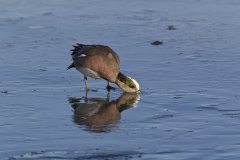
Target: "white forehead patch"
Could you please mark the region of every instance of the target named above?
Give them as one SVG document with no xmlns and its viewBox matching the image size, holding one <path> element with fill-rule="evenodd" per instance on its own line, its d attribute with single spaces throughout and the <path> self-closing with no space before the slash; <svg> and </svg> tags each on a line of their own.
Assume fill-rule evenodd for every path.
<svg viewBox="0 0 240 160">
<path fill-rule="evenodd" d="M 137 81 L 134 79 L 130 77 L 127 78 L 130 78 L 132 80 L 135 85 L 137 90 L 139 91 L 140 89 L 140 87 Z"/>
</svg>

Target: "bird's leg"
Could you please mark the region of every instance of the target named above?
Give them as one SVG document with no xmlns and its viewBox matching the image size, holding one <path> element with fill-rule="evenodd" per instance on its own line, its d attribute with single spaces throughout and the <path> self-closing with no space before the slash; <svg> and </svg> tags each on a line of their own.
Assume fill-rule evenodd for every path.
<svg viewBox="0 0 240 160">
<path fill-rule="evenodd" d="M 108 81 L 106 89 L 107 89 L 109 93 L 110 90 L 115 90 L 115 88 L 111 86 L 110 87 L 110 82 Z"/>
<path fill-rule="evenodd" d="M 87 93 L 89 89 L 88 86 L 87 76 L 84 76 L 85 86 L 86 91 Z"/>
<path fill-rule="evenodd" d="M 108 89 L 107 97 L 106 101 L 107 99 L 107 102 L 110 102 L 110 91 Z"/>
<path fill-rule="evenodd" d="M 110 87 L 110 82 L 108 80 L 107 85 L 107 90 L 110 90 L 111 86 Z"/>
<path fill-rule="evenodd" d="M 107 85 L 107 87 L 106 88 L 108 92 L 111 90 L 110 82 L 108 80 Z"/>
<path fill-rule="evenodd" d="M 85 102 L 87 102 L 88 94 L 88 90 L 86 88 L 85 95 Z"/>
</svg>

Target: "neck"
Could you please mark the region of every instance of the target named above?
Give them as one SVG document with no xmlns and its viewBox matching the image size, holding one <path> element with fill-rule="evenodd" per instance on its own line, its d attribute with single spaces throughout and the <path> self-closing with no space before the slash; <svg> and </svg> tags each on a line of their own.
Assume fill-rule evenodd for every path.
<svg viewBox="0 0 240 160">
<path fill-rule="evenodd" d="M 120 72 L 119 73 L 118 75 L 115 83 L 125 92 L 137 92 L 139 91 L 139 87 L 136 81 L 130 77 L 127 76 Z"/>
</svg>

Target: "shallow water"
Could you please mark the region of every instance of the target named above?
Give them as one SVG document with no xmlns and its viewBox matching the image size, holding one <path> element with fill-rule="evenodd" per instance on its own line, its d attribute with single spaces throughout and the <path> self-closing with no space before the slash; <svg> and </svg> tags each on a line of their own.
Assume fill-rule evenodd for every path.
<svg viewBox="0 0 240 160">
<path fill-rule="evenodd" d="M 59 159 L 167 159 L 175 160 L 184 159 L 217 159 L 236 160 L 240 158 L 240 69 L 239 39 L 240 35 L 239 11 L 240 3 L 236 0 L 212 0 L 211 2 L 206 0 L 160 1 L 149 0 L 131 1 L 85 0 L 81 1 L 73 0 L 69 1 L 57 0 L 48 1 L 14 0 L 8 1 L 0 0 L 0 139 L 0 159 L 32 159 L 36 160 Z M 71 61 L 70 54 L 71 45 L 77 42 L 107 44 L 120 54 L 121 62 L 121 70 L 139 81 L 142 90 L 141 95 L 125 98 L 120 89 L 113 90 L 109 96 L 105 88 L 106 82 L 102 80 L 90 80 L 89 85 L 94 91 L 89 92 L 86 99 L 85 94 L 83 77 L 75 70 L 65 70 Z M 154 46 L 149 44 L 155 40 L 163 41 L 162 45 Z M 173 25 L 177 30 L 168 30 L 168 25 Z M 74 107 L 84 107 L 74 112 Z M 123 105 L 119 105 L 119 98 Z"/>
</svg>

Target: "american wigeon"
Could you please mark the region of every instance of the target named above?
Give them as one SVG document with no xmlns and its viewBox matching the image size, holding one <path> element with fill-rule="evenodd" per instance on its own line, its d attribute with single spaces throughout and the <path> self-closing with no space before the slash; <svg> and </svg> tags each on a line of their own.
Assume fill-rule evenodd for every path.
<svg viewBox="0 0 240 160">
<path fill-rule="evenodd" d="M 107 89 L 111 88 L 109 82 L 117 84 L 124 92 L 137 92 L 141 89 L 137 81 L 130 77 L 125 75 L 124 74 L 120 72 L 120 61 L 119 57 L 116 52 L 111 49 L 110 47 L 103 45 L 89 45 L 81 44 L 77 43 L 71 51 L 72 51 L 72 57 L 73 61 L 72 64 L 67 68 L 69 69 L 74 67 L 84 75 L 86 90 L 88 90 L 88 88 L 87 77 L 91 77 L 96 79 L 100 79 L 100 78 L 104 79 L 108 82 Z"/>
</svg>

